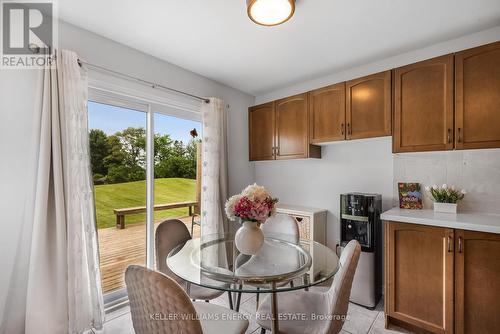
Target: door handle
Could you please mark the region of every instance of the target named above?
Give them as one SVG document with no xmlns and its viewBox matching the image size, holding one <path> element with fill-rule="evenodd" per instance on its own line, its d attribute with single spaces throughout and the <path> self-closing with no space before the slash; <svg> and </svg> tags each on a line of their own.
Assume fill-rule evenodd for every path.
<svg viewBox="0 0 500 334">
<path fill-rule="evenodd" d="M 451 130 L 449 127 L 447 134 L 447 139 L 448 143 L 449 143 L 453 142 L 451 140 Z"/>
<path fill-rule="evenodd" d="M 350 135 L 352 134 L 351 126 L 350 123 L 347 123 L 347 134 Z"/>
<path fill-rule="evenodd" d="M 452 237 L 450 236 L 448 236 L 447 241 L 447 246 L 448 250 L 447 250 L 449 253 L 452 252 L 452 246 L 451 248 L 452 241 Z"/>
<path fill-rule="evenodd" d="M 461 253 L 463 252 L 463 248 L 462 237 L 459 237 L 458 240 L 458 252 Z"/>
<path fill-rule="evenodd" d="M 461 143 L 462 142 L 461 133 L 461 128 L 458 128 L 458 143 Z"/>
<path fill-rule="evenodd" d="M 344 136 L 345 130 L 345 124 L 343 123 L 341 123 L 341 132 L 342 136 Z"/>
</svg>

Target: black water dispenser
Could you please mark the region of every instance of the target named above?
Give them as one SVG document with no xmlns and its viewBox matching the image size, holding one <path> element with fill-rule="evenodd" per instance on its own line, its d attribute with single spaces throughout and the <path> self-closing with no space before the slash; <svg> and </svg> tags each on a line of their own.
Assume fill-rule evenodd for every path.
<svg viewBox="0 0 500 334">
<path fill-rule="evenodd" d="M 345 247 L 349 241 L 354 239 L 358 241 L 362 247 L 362 251 L 354 279 L 351 292 L 351 301 L 357 304 L 370 308 L 374 308 L 377 304 L 381 296 L 382 288 L 382 227 L 380 217 L 382 206 L 382 197 L 378 194 L 349 193 L 341 195 L 340 206 L 340 210 L 341 248 Z"/>
</svg>

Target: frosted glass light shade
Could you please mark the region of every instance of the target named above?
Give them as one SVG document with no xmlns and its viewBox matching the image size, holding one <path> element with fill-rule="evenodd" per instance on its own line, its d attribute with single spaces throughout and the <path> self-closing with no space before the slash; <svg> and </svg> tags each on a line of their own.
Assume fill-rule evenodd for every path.
<svg viewBox="0 0 500 334">
<path fill-rule="evenodd" d="M 247 0 L 247 12 L 250 19 L 260 25 L 270 26 L 282 24 L 288 20 L 293 16 L 295 9 L 295 0 Z"/>
</svg>

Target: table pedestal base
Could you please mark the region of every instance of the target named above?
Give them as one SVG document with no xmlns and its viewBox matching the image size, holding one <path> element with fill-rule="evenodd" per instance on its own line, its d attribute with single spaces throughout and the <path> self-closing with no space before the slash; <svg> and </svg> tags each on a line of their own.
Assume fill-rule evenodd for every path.
<svg viewBox="0 0 500 334">
<path fill-rule="evenodd" d="M 272 292 L 271 297 L 271 305 L 272 321 L 271 330 L 272 334 L 276 334 L 279 332 L 278 311 L 278 305 L 277 294 L 276 292 Z M 277 289 L 276 288 L 276 283 L 273 283 L 273 290 Z"/>
</svg>

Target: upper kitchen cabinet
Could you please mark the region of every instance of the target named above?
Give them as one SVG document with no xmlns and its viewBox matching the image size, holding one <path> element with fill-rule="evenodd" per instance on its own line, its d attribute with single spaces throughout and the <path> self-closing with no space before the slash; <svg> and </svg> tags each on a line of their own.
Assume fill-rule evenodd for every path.
<svg viewBox="0 0 500 334">
<path fill-rule="evenodd" d="M 386 71 L 346 82 L 346 139 L 356 139 L 374 137 L 387 136 L 391 136 L 391 71 Z"/>
<path fill-rule="evenodd" d="M 249 155 L 251 161 L 260 160 L 270 160 L 275 159 L 275 115 L 274 102 L 270 102 L 262 105 L 254 106 L 249 108 Z"/>
<path fill-rule="evenodd" d="M 454 59 L 453 55 L 446 55 L 395 69 L 393 90 L 394 106 L 393 151 L 398 152 L 431 151 L 453 149 L 453 95 Z"/>
<path fill-rule="evenodd" d="M 309 133 L 308 98 L 308 94 L 304 93 L 279 100 L 275 102 L 276 118 L 276 146 L 275 155 L 276 159 L 290 159 L 297 158 L 320 157 L 320 148 L 309 144 Z"/>
<path fill-rule="evenodd" d="M 346 128 L 345 103 L 345 82 L 322 88 L 309 92 L 310 127 L 311 142 L 315 143 L 341 140 L 345 139 Z"/>
<path fill-rule="evenodd" d="M 489 148 L 500 147 L 500 42 L 491 44 L 463 51 L 456 54 L 455 59 L 455 85 L 456 89 L 455 100 L 455 148 L 460 149 Z"/>
</svg>

